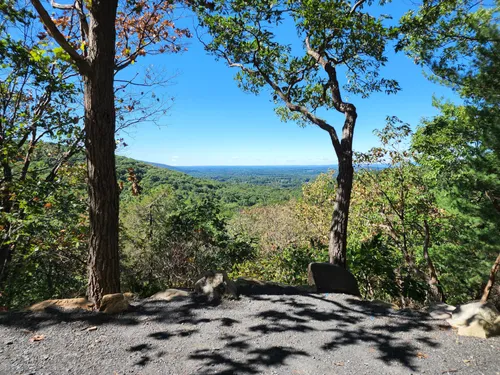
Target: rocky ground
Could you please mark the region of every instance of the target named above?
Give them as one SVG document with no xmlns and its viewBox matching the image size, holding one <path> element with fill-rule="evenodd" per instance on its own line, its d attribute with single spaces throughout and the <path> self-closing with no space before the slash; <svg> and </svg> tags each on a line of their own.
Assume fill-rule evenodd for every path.
<svg viewBox="0 0 500 375">
<path fill-rule="evenodd" d="M 307 295 L 257 295 L 234 301 L 224 300 L 219 306 L 208 306 L 187 300 L 177 301 L 144 301 L 136 303 L 133 311 L 116 316 L 93 313 L 64 313 L 54 310 L 41 313 L 0 313 L 0 374 L 194 374 L 288 374 L 292 375 L 351 374 L 500 374 L 500 338 L 481 339 L 469 337 L 460 337 L 443 321 L 431 319 L 428 315 L 416 313 L 409 315 L 396 312 L 387 308 L 340 294 L 311 294 Z"/>
</svg>

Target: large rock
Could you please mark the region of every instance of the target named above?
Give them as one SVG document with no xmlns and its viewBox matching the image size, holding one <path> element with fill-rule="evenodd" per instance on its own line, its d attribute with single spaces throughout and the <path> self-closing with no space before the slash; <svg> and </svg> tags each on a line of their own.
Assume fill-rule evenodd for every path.
<svg viewBox="0 0 500 375">
<path fill-rule="evenodd" d="M 446 320 L 453 327 L 458 329 L 458 335 L 471 336 L 485 338 L 500 335 L 500 314 L 493 304 L 488 302 L 484 303 L 480 302 L 471 303 L 459 306 L 453 311 L 451 319 Z"/>
<path fill-rule="evenodd" d="M 48 308 L 56 308 L 60 310 L 66 311 L 71 310 L 78 310 L 76 309 L 91 311 L 94 305 L 88 301 L 86 297 L 81 298 L 63 299 L 52 299 L 43 301 L 33 305 L 28 308 L 28 310 L 33 312 L 42 311 Z"/>
<path fill-rule="evenodd" d="M 347 270 L 339 266 L 328 263 L 310 263 L 308 266 L 308 280 L 310 285 L 316 285 L 317 292 L 343 293 L 358 296 L 360 296 L 358 284 L 353 275 Z"/>
<path fill-rule="evenodd" d="M 456 309 L 456 307 L 445 303 L 433 303 L 426 309 L 427 313 L 431 316 L 431 318 L 439 320 L 445 320 L 451 318 L 453 313 Z"/>
<path fill-rule="evenodd" d="M 239 277 L 235 282 L 237 288 L 238 294 L 243 295 L 298 295 L 316 292 L 316 287 L 304 285 L 298 286 L 292 286 L 275 282 L 261 281 L 253 278 Z"/>
<path fill-rule="evenodd" d="M 167 289 L 167 290 L 159 292 L 148 298 L 151 300 L 158 300 L 169 301 L 173 300 L 182 299 L 190 296 L 190 292 L 184 290 L 174 289 Z"/>
<path fill-rule="evenodd" d="M 202 297 L 208 300 L 208 302 L 220 302 L 223 296 L 225 295 L 231 298 L 238 298 L 238 293 L 236 285 L 233 281 L 229 279 L 226 272 L 222 271 L 217 272 L 209 271 L 206 275 L 196 282 L 194 288 L 195 297 Z"/>
<path fill-rule="evenodd" d="M 121 293 L 116 293 L 114 294 L 108 294 L 103 296 L 99 310 L 100 311 L 107 314 L 115 314 L 123 312 L 129 309 L 128 298 Z"/>
</svg>

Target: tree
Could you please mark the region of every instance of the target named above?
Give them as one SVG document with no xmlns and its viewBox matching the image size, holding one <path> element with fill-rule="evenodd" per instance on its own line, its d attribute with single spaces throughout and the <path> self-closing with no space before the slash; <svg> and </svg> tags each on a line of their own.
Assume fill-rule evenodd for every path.
<svg viewBox="0 0 500 375">
<path fill-rule="evenodd" d="M 174 5 L 170 2 L 159 0 L 151 2 L 141 1 L 95 0 L 90 2 L 78 0 L 70 4 L 62 4 L 50 3 L 60 12 L 59 17 L 52 19 L 40 0 L 30 0 L 47 31 L 64 52 L 65 57 L 73 63 L 83 82 L 84 90 L 84 122 L 90 218 L 88 297 L 98 308 L 103 295 L 120 291 L 118 235 L 119 195 L 115 166 L 115 138 L 116 122 L 114 80 L 115 74 L 132 64 L 140 57 L 148 53 L 160 53 L 168 51 L 179 52 L 178 38 L 189 34 L 187 30 L 175 28 L 171 18 Z M 64 30 L 67 36 L 60 31 Z"/>
<path fill-rule="evenodd" d="M 430 254 L 433 249 L 433 242 L 437 242 L 440 223 L 445 215 L 438 209 L 433 195 L 424 182 L 422 168 L 415 163 L 413 152 L 407 148 L 412 133 L 409 125 L 394 117 L 389 117 L 387 124 L 383 129 L 375 132 L 380 139 L 381 147 L 376 147 L 364 153 L 356 153 L 356 162 L 365 167 L 357 175 L 356 196 L 357 204 L 353 214 L 358 217 L 358 223 L 363 217 L 362 226 L 367 224 L 373 237 L 382 237 L 389 247 L 396 249 L 401 262 L 396 269 L 396 281 L 400 290 L 402 303 L 405 305 L 404 297 L 412 293 L 409 287 L 423 280 L 427 285 L 427 299 L 434 302 L 444 302 L 445 298 L 443 287 L 439 281 L 438 275 Z M 381 170 L 369 170 L 372 165 L 387 166 Z M 411 282 L 406 282 L 405 278 Z"/>
<path fill-rule="evenodd" d="M 366 98 L 373 92 L 396 93 L 399 89 L 397 82 L 379 77 L 378 69 L 388 60 L 384 53 L 386 44 L 390 38 L 390 29 L 383 25 L 384 16 L 376 17 L 362 10 L 369 3 L 361 0 L 352 5 L 344 1 L 309 0 L 305 1 L 256 1 L 217 1 L 210 9 L 204 6 L 197 9 L 201 22 L 211 38 L 205 42 L 206 50 L 240 71 L 235 75 L 239 85 L 245 91 L 258 93 L 265 88 L 270 89 L 274 102 L 283 104 L 275 109 L 282 120 L 294 120 L 303 125 L 314 124 L 328 133 L 338 160 L 338 172 L 335 203 L 329 233 L 329 246 L 330 262 L 346 267 L 346 245 L 349 208 L 353 177 L 352 146 L 355 125 L 358 114 L 355 106 L 344 99 L 342 93 L 351 93 Z M 318 111 L 333 109 L 344 116 L 340 138 L 333 124 L 318 115 Z M 294 33 L 285 27 L 288 22 L 293 22 L 302 48 L 291 42 L 280 41 Z M 342 87 L 338 80 L 342 71 L 346 73 L 347 83 Z"/>
<path fill-rule="evenodd" d="M 429 68 L 432 73 L 431 78 L 450 87 L 460 95 L 464 102 L 458 105 L 451 103 L 435 103 L 442 113 L 423 122 L 414 139 L 414 148 L 420 152 L 419 162 L 430 170 L 444 192 L 442 201 L 449 207 L 458 211 L 469 220 L 470 241 L 484 257 L 494 259 L 493 254 L 498 254 L 500 226 L 500 99 L 498 92 L 500 81 L 500 29 L 498 25 L 500 2 L 487 6 L 466 0 L 426 1 L 416 13 L 406 14 L 401 21 L 402 36 L 398 47 L 405 50 L 415 61 Z M 482 298 L 487 295 L 495 276 L 495 262 Z"/>
</svg>

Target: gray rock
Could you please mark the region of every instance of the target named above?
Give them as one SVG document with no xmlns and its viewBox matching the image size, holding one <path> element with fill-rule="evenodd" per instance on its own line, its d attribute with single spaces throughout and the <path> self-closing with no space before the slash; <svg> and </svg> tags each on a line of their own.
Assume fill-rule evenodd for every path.
<svg viewBox="0 0 500 375">
<path fill-rule="evenodd" d="M 484 303 L 480 302 L 471 303 L 459 306 L 453 311 L 451 319 L 446 320 L 453 327 L 458 329 L 458 334 L 464 336 L 471 336 L 485 338 L 500 335 L 500 314 L 493 304 L 488 302 Z"/>
<path fill-rule="evenodd" d="M 210 271 L 195 283 L 194 290 L 195 297 L 201 297 L 210 302 L 216 303 L 221 301 L 222 297 L 225 295 L 232 298 L 238 298 L 238 293 L 236 285 L 233 281 L 229 279 L 226 272 L 222 271 L 216 272 Z"/>
<path fill-rule="evenodd" d="M 441 320 L 445 320 L 451 318 L 452 316 L 453 311 L 457 308 L 454 306 L 443 303 L 435 303 L 428 306 L 426 310 L 429 315 L 434 319 Z"/>
<path fill-rule="evenodd" d="M 308 266 L 308 279 L 310 284 L 316 285 L 317 292 L 338 293 L 343 293 L 358 296 L 360 296 L 360 293 L 357 281 L 349 271 L 339 266 L 327 263 L 310 263 Z"/>
<path fill-rule="evenodd" d="M 167 290 L 160 292 L 157 293 L 150 297 L 148 298 L 151 300 L 159 300 L 168 301 L 186 298 L 190 296 L 190 292 L 186 291 L 187 290 L 171 289 L 167 289 Z"/>
</svg>

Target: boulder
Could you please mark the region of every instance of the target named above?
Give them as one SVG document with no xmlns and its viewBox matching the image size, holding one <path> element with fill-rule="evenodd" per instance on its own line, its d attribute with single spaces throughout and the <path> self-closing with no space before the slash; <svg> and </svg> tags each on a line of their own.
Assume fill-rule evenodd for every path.
<svg viewBox="0 0 500 375">
<path fill-rule="evenodd" d="M 87 311 L 92 310 L 94 305 L 88 301 L 84 296 L 80 298 L 64 299 L 52 299 L 43 301 L 33 305 L 28 308 L 28 310 L 33 312 L 42 311 L 48 308 L 56 308 L 63 311 L 76 310 L 78 309 Z"/>
<path fill-rule="evenodd" d="M 107 314 L 115 314 L 123 312 L 129 309 L 128 298 L 121 293 L 116 293 L 114 294 L 108 294 L 103 296 L 99 310 L 100 311 Z"/>
<path fill-rule="evenodd" d="M 431 318 L 439 320 L 445 320 L 451 318 L 452 316 L 453 311 L 457 308 L 454 306 L 443 303 L 435 303 L 427 307 L 426 311 L 431 317 Z"/>
<path fill-rule="evenodd" d="M 218 272 L 208 271 L 205 276 L 200 279 L 195 283 L 194 290 L 195 297 L 201 297 L 207 300 L 207 301 L 216 303 L 221 301 L 222 297 L 225 295 L 232 298 L 238 298 L 238 291 L 235 283 L 227 277 L 227 273 L 223 271 Z"/>
<path fill-rule="evenodd" d="M 308 266 L 308 280 L 310 285 L 316 285 L 317 292 L 328 293 L 343 293 L 358 296 L 360 296 L 360 293 L 357 281 L 351 273 L 346 269 L 342 267 L 328 263 L 310 263 Z"/>
<path fill-rule="evenodd" d="M 139 299 L 139 296 L 131 292 L 126 292 L 122 294 L 129 302 L 131 301 L 135 301 Z"/>
<path fill-rule="evenodd" d="M 190 292 L 184 290 L 174 289 L 167 289 L 167 290 L 159 292 L 148 298 L 151 300 L 158 300 L 169 301 L 178 299 L 182 299 L 190 296 Z"/>
<path fill-rule="evenodd" d="M 500 335 L 500 314 L 493 304 L 489 302 L 484 303 L 480 302 L 471 303 L 459 306 L 452 312 L 452 317 L 446 321 L 453 327 L 458 329 L 458 335 L 471 336 L 485 338 Z"/>
<path fill-rule="evenodd" d="M 312 293 L 316 292 L 316 288 L 313 286 L 292 286 L 275 282 L 261 281 L 253 278 L 239 277 L 235 282 L 239 295 L 298 295 Z"/>
</svg>

